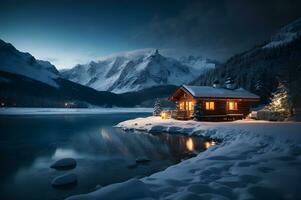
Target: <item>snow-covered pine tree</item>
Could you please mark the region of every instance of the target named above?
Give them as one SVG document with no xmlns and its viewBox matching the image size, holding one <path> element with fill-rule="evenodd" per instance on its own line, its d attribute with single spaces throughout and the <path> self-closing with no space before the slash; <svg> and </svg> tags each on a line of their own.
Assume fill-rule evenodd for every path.
<svg viewBox="0 0 301 200">
<path fill-rule="evenodd" d="M 193 120 L 198 121 L 200 121 L 203 114 L 203 110 L 201 105 L 199 104 L 201 103 L 196 103 L 194 107 L 193 118 Z"/>
<path fill-rule="evenodd" d="M 271 102 L 270 103 L 267 107 L 267 109 L 274 112 L 278 112 L 284 115 L 284 117 L 289 117 L 292 113 L 291 114 L 292 107 L 291 98 L 289 94 L 288 90 L 285 84 L 280 82 L 275 92 L 273 93 L 272 94 Z"/>
<path fill-rule="evenodd" d="M 162 108 L 161 102 L 159 98 L 157 98 L 155 102 L 154 107 L 153 116 L 160 116 L 160 112 L 161 113 L 163 109 Z"/>
</svg>

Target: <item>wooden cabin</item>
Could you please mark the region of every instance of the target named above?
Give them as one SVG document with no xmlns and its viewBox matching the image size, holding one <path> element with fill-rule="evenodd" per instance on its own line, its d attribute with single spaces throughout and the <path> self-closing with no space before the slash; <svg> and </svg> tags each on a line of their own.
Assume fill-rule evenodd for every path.
<svg viewBox="0 0 301 200">
<path fill-rule="evenodd" d="M 214 121 L 227 120 L 233 120 L 245 118 L 250 112 L 250 106 L 255 103 L 259 102 L 260 98 L 256 95 L 245 90 L 241 88 L 237 89 L 230 89 L 217 87 L 203 86 L 193 86 L 183 85 L 175 91 L 175 92 L 169 99 L 176 104 L 177 109 L 172 116 L 173 118 L 186 120 L 191 119 L 194 111 L 194 107 L 197 102 L 202 108 L 202 120 Z"/>
</svg>

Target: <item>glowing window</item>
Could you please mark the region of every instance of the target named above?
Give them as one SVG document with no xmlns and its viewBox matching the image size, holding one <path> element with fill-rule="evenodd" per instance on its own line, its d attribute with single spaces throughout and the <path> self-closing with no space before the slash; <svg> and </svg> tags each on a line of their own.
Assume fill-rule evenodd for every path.
<svg viewBox="0 0 301 200">
<path fill-rule="evenodd" d="M 237 104 L 237 102 L 231 101 L 229 101 L 228 104 L 228 109 L 231 110 L 237 110 L 238 109 Z"/>
<path fill-rule="evenodd" d="M 205 106 L 206 110 L 214 110 L 215 108 L 215 103 L 213 102 L 205 102 Z"/>
<path fill-rule="evenodd" d="M 184 110 L 184 102 L 180 102 L 179 106 L 180 110 Z"/>
<path fill-rule="evenodd" d="M 188 109 L 189 111 L 193 111 L 194 107 L 194 103 L 191 101 L 189 101 L 188 104 Z"/>
</svg>

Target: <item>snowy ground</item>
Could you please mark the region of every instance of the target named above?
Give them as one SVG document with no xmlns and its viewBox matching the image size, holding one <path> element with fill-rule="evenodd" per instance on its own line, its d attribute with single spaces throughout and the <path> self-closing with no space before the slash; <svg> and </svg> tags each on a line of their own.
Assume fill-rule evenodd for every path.
<svg viewBox="0 0 301 200">
<path fill-rule="evenodd" d="M 165 170 L 139 180 L 133 179 L 123 183 L 114 184 L 97 190 L 89 194 L 70 197 L 68 200 L 87 199 L 118 199 L 178 199 L 176 200 L 210 199 L 301 199 L 301 123 L 295 122 L 275 122 L 253 121 L 219 122 L 207 122 L 179 121 L 171 119 L 163 120 L 158 117 L 149 117 L 125 121 L 116 125 L 126 130 L 141 130 L 155 133 L 164 131 L 171 134 L 178 133 L 193 135 L 201 135 L 213 138 L 218 138 L 223 140 L 221 144 L 212 146 L 206 151 L 201 153 L 196 157 L 190 159 L 170 167 Z"/>
<path fill-rule="evenodd" d="M 9 108 L 0 108 L 0 115 L 47 115 L 68 114 L 92 114 L 113 113 L 130 113 L 135 112 L 133 113 L 142 112 L 151 112 L 154 110 L 151 108 L 23 108 L 11 107 Z"/>
</svg>

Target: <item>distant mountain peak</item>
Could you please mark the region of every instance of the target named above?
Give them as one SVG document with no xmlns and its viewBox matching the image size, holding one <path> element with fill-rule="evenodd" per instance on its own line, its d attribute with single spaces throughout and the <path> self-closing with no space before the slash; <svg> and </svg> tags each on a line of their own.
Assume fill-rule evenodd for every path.
<svg viewBox="0 0 301 200">
<path fill-rule="evenodd" d="M 96 62 L 90 62 L 89 64 L 77 66 L 69 70 L 65 70 L 61 72 L 62 76 L 70 80 L 93 88 L 99 90 L 111 91 L 116 93 L 120 93 L 132 91 L 137 91 L 142 89 L 160 85 L 179 85 L 191 82 L 204 71 L 215 67 L 215 64 L 204 61 L 198 63 L 194 66 L 191 66 L 189 62 L 185 63 L 179 60 L 162 55 L 158 49 L 140 49 L 135 51 L 124 52 L 101 58 Z"/>
<path fill-rule="evenodd" d="M 55 79 L 59 78 L 59 73 L 55 67 L 50 62 L 46 61 L 36 60 L 33 56 L 28 53 L 18 51 L 11 43 L 7 43 L 0 39 L 0 71 L 21 75 L 31 78 L 55 87 L 58 87 L 58 85 L 55 80 Z"/>
</svg>

